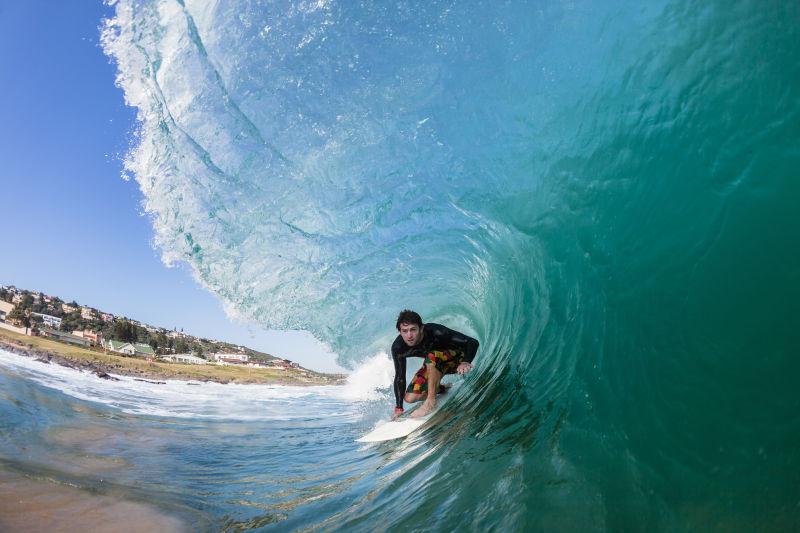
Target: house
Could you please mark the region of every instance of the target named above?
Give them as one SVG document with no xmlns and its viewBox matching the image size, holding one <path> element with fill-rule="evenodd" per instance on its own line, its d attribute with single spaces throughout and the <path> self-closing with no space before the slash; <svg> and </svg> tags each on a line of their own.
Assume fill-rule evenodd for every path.
<svg viewBox="0 0 800 533">
<path fill-rule="evenodd" d="M 83 306 L 85 307 L 81 307 L 81 317 L 86 320 L 94 320 L 96 317 L 94 309 L 87 307 Z"/>
<path fill-rule="evenodd" d="M 0 300 L 0 320 L 5 321 L 8 314 L 14 309 L 14 305 L 10 303 Z"/>
<path fill-rule="evenodd" d="M 112 322 L 114 319 L 115 318 L 113 314 L 107 313 L 101 313 L 101 319 L 105 322 Z"/>
<path fill-rule="evenodd" d="M 61 307 L 63 312 L 66 313 L 70 313 L 74 312 L 78 310 L 78 308 L 70 305 L 68 304 L 62 303 Z"/>
<path fill-rule="evenodd" d="M 155 353 L 152 347 L 144 343 L 131 343 L 115 340 L 109 340 L 104 343 L 104 347 L 109 350 L 126 355 L 144 357 L 150 359 L 155 358 Z"/>
<path fill-rule="evenodd" d="M 57 329 L 61 327 L 62 319 L 54 316 L 41 313 L 33 313 L 33 315 L 41 317 L 44 325 L 48 327 Z"/>
<path fill-rule="evenodd" d="M 62 331 L 42 327 L 39 330 L 39 335 L 43 337 L 50 338 L 59 341 L 80 346 L 89 347 L 92 342 L 88 339 L 78 337 Z"/>
<path fill-rule="evenodd" d="M 131 356 L 135 354 L 135 349 L 133 345 L 129 343 L 123 341 L 113 340 L 109 340 L 104 343 L 104 347 L 108 350 L 127 355 L 131 355 Z"/>
<path fill-rule="evenodd" d="M 102 344 L 102 333 L 96 332 L 89 330 L 85 330 L 81 331 L 74 331 L 71 333 L 75 336 L 85 338 L 90 340 L 93 346 L 94 345 Z"/>
<path fill-rule="evenodd" d="M 135 343 L 133 344 L 136 356 L 145 357 L 152 359 L 155 355 L 153 348 L 149 344 L 141 343 Z"/>
<path fill-rule="evenodd" d="M 243 364 L 248 362 L 249 358 L 248 354 L 232 353 L 215 353 L 209 355 L 210 359 L 219 362 L 231 364 Z"/>
<path fill-rule="evenodd" d="M 191 364 L 208 364 L 208 360 L 189 354 L 177 354 L 173 355 L 166 355 L 159 357 L 162 359 L 168 361 L 180 363 Z"/>
<path fill-rule="evenodd" d="M 273 359 L 275 360 L 268 361 L 267 364 L 274 368 L 284 369 L 288 369 L 292 368 L 292 364 L 290 361 L 282 359 Z"/>
</svg>

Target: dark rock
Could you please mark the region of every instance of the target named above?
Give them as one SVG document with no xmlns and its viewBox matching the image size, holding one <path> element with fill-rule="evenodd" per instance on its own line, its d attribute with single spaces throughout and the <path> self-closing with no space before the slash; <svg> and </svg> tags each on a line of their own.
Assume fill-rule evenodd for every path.
<svg viewBox="0 0 800 533">
<path fill-rule="evenodd" d="M 94 374 L 103 379 L 106 379 L 114 381 L 119 381 L 119 378 L 112 376 L 101 370 L 94 370 Z"/>
<path fill-rule="evenodd" d="M 134 378 L 135 381 L 139 381 L 148 383 L 153 384 L 166 384 L 166 382 L 164 381 L 153 381 L 145 379 L 138 378 Z"/>
</svg>

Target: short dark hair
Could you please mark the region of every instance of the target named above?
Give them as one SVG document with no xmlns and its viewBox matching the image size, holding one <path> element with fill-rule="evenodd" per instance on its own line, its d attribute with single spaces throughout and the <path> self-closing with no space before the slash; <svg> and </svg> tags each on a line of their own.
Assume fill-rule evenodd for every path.
<svg viewBox="0 0 800 533">
<path fill-rule="evenodd" d="M 406 309 L 401 311 L 397 319 L 396 328 L 399 332 L 400 329 L 400 325 L 404 323 L 413 325 L 414 324 L 418 325 L 421 328 L 423 324 L 422 320 L 419 314 L 411 310 Z"/>
</svg>

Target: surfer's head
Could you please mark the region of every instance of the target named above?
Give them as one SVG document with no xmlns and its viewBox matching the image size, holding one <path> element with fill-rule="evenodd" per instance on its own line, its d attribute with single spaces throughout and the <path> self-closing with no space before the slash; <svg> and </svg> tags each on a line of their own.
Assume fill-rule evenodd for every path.
<svg viewBox="0 0 800 533">
<path fill-rule="evenodd" d="M 415 346 L 422 338 L 422 320 L 419 314 L 413 311 L 406 309 L 401 312 L 397 318 L 396 327 L 404 341 L 409 346 Z"/>
</svg>

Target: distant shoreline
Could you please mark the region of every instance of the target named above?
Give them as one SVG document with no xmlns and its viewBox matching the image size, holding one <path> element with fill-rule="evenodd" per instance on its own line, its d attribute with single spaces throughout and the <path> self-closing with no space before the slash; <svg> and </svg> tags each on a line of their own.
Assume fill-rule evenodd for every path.
<svg viewBox="0 0 800 533">
<path fill-rule="evenodd" d="M 38 360 L 92 373 L 103 379 L 117 380 L 116 375 L 131 377 L 157 384 L 162 383 L 166 380 L 178 380 L 222 383 L 286 385 L 301 386 L 340 385 L 344 383 L 344 379 L 341 375 L 325 374 L 308 371 L 304 374 L 298 369 L 279 370 L 247 367 L 235 365 L 220 366 L 216 365 L 199 365 L 159 362 L 149 362 L 140 358 L 116 355 L 74 346 L 43 338 L 27 336 L 0 329 L 0 348 L 13 353 Z"/>
</svg>

